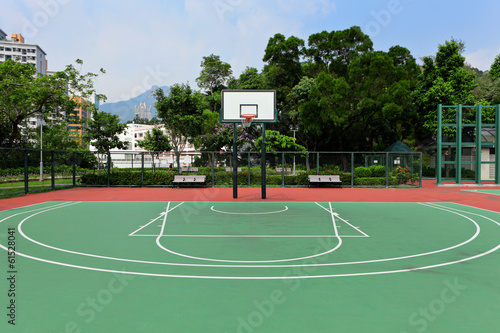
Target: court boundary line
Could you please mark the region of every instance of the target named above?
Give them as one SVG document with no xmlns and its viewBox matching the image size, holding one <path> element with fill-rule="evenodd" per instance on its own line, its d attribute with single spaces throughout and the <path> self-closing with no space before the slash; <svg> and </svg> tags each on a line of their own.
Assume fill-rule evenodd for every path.
<svg viewBox="0 0 500 333">
<path fill-rule="evenodd" d="M 216 210 L 215 211 L 214 206 L 211 206 L 211 210 L 215 212 L 223 214 L 238 215 L 260 215 L 275 214 L 284 212 L 288 210 L 288 208 L 285 204 L 285 209 L 280 211 L 266 212 L 251 213 L 245 212 L 227 212 Z"/>
<path fill-rule="evenodd" d="M 17 252 L 20 255 L 35 260 L 68 267 L 78 268 L 86 270 L 102 271 L 109 272 L 136 275 L 143 275 L 169 277 L 215 279 L 236 279 L 240 280 L 245 279 L 293 279 L 316 278 L 341 277 L 351 276 L 372 275 L 389 274 L 394 273 L 414 271 L 446 266 L 475 259 L 487 255 L 500 249 L 500 245 L 499 245 L 489 250 L 474 256 L 453 261 L 432 265 L 415 268 L 399 270 L 372 272 L 340 274 L 329 275 L 309 276 L 297 276 L 255 277 L 233 276 L 229 277 L 205 276 L 192 276 L 182 275 L 162 274 L 138 272 L 132 272 L 104 269 L 68 264 L 40 258 Z M 494 222 L 495 224 L 500 225 L 499 223 L 489 218 L 479 214 L 470 212 L 465 212 L 466 214 L 470 214 L 478 216 Z M 455 209 L 434 204 L 440 209 L 447 211 Z M 463 205 L 462 206 L 481 210 L 483 209 L 471 206 Z M 292 266 L 290 265 L 279 265 L 281 267 Z M 310 265 L 292 265 L 295 266 L 312 266 Z M 19 214 L 15 214 L 6 218 L 7 219 Z M 462 216 L 464 215 L 454 212 L 450 212 Z M 7 250 L 4 246 L 0 244 L 0 247 Z M 450 203 L 460 205 L 454 202 L 448 202 Z M 222 265 L 214 265 L 213 266 L 219 267 Z M 96 256 L 94 255 L 86 254 L 90 256 Z M 251 266 L 242 266 L 245 267 L 253 267 Z M 27 220 L 29 217 L 23 220 L 23 221 Z M 473 221 L 472 219 L 465 217 L 468 219 Z M 132 260 L 124 260 L 128 262 Z M 311 265 L 315 267 L 319 265 Z M 267 268 L 271 266 L 263 266 Z M 188 265 L 191 266 L 198 266 L 196 265 Z M 432 206 L 427 206 L 430 207 L 437 208 Z M 491 211 L 497 213 L 499 212 Z"/>
<path fill-rule="evenodd" d="M 35 213 L 21 221 L 18 227 L 22 236 L 28 240 L 36 244 L 50 248 L 58 251 L 104 259 L 119 261 L 155 264 L 175 266 L 218 267 L 236 267 L 240 268 L 245 267 L 265 268 L 288 267 L 326 266 L 335 266 L 346 265 L 361 264 L 379 262 L 392 261 L 422 256 L 448 251 L 454 248 L 462 246 L 473 240 L 475 236 L 467 241 L 451 247 L 431 252 L 400 257 L 379 259 L 365 261 L 351 262 L 316 264 L 277 265 L 239 265 L 241 266 L 233 265 L 218 265 L 196 264 L 169 263 L 161 262 L 154 262 L 130 259 L 118 258 L 84 253 L 53 247 L 31 239 L 24 234 L 20 229 L 20 225 L 33 216 L 37 215 L 39 213 Z M 458 213 L 449 211 L 452 213 L 462 216 L 471 221 L 479 228 L 479 227 L 475 221 Z M 442 209 L 446 211 L 446 206 Z M 437 207 L 427 206 L 433 208 Z"/>
</svg>

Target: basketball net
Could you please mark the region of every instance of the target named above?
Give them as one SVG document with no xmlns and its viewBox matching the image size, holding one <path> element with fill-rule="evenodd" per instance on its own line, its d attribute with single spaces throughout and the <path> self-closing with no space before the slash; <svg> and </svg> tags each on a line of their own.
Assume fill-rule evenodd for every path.
<svg viewBox="0 0 500 333">
<path fill-rule="evenodd" d="M 256 115 L 254 114 L 242 114 L 241 116 L 242 126 L 245 127 L 250 127 L 252 123 L 252 122 Z"/>
</svg>

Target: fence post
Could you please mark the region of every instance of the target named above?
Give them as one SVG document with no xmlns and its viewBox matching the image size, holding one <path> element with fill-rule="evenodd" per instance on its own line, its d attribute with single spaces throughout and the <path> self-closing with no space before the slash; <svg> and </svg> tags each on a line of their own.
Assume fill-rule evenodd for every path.
<svg viewBox="0 0 500 333">
<path fill-rule="evenodd" d="M 25 194 L 28 194 L 29 192 L 29 183 L 28 158 L 28 150 L 24 150 L 24 182 Z"/>
<path fill-rule="evenodd" d="M 317 163 L 316 174 L 319 175 L 320 164 L 319 159 L 320 155 L 318 151 L 317 153 Z"/>
<path fill-rule="evenodd" d="M 107 187 L 110 187 L 110 173 L 111 167 L 110 169 L 111 162 L 111 158 L 109 150 L 107 153 Z"/>
<path fill-rule="evenodd" d="M 481 150 L 482 138 L 481 131 L 482 133 L 482 106 L 477 104 L 476 109 L 476 144 L 475 169 L 476 167 L 475 174 L 475 184 L 481 184 L 482 174 L 481 176 L 482 168 L 482 154 Z"/>
<path fill-rule="evenodd" d="M 144 185 L 144 152 L 141 152 L 141 187 L 145 186 Z"/>
<path fill-rule="evenodd" d="M 248 151 L 248 160 L 247 158 L 248 164 L 248 186 L 251 186 L 251 157 L 250 151 Z"/>
<path fill-rule="evenodd" d="M 419 187 L 422 188 L 423 184 L 423 179 L 422 181 L 423 175 L 423 155 L 421 151 L 419 154 L 419 177 L 420 183 Z"/>
<path fill-rule="evenodd" d="M 351 187 L 354 187 L 354 152 L 351 152 Z"/>
<path fill-rule="evenodd" d="M 55 164 L 54 151 L 51 151 L 51 184 L 52 190 L 55 190 Z"/>
<path fill-rule="evenodd" d="M 495 131 L 496 135 L 495 140 L 495 184 L 500 184 L 500 151 L 499 147 L 500 133 L 500 104 L 497 104 L 495 108 Z"/>
<path fill-rule="evenodd" d="M 390 187 L 389 186 L 389 152 L 386 152 L 386 188 Z"/>
<path fill-rule="evenodd" d="M 73 186 L 76 186 L 76 152 L 73 152 Z"/>
<path fill-rule="evenodd" d="M 437 115 L 437 144 L 436 165 L 436 175 L 437 185 L 442 184 L 442 104 L 438 104 Z"/>
<path fill-rule="evenodd" d="M 282 164 L 281 162 L 282 168 L 282 187 L 286 186 L 285 185 L 285 154 L 286 153 L 282 152 L 281 160 Z"/>
<path fill-rule="evenodd" d="M 462 106 L 460 103 L 457 108 L 456 115 L 456 183 L 461 185 L 462 181 L 462 171 L 461 173 L 462 165 Z"/>
<path fill-rule="evenodd" d="M 211 171 L 212 183 L 212 187 L 214 187 L 215 183 L 215 152 L 212 151 L 211 153 L 212 155 L 212 160 Z"/>
</svg>

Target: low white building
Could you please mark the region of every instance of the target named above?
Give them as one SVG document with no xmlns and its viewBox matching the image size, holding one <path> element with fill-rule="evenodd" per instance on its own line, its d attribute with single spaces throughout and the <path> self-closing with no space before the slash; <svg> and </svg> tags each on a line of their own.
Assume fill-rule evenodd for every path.
<svg viewBox="0 0 500 333">
<path fill-rule="evenodd" d="M 142 163 L 141 153 L 145 152 L 144 161 L 145 167 L 152 167 L 152 156 L 145 150 L 139 146 L 139 142 L 145 138 L 146 133 L 154 128 L 160 128 L 164 133 L 169 135 L 163 125 L 147 125 L 130 123 L 123 133 L 119 135 L 119 140 L 128 142 L 128 147 L 126 150 L 114 149 L 111 150 L 111 155 L 113 167 L 124 168 L 134 168 L 141 167 Z M 201 153 L 195 149 L 193 145 L 188 142 L 186 147 L 181 154 L 180 159 L 180 166 L 183 167 L 192 166 L 196 157 L 201 155 Z M 155 156 L 155 167 L 164 167 L 177 166 L 176 158 L 174 150 L 160 154 L 158 160 Z M 96 148 L 91 145 L 89 150 L 94 151 Z"/>
</svg>

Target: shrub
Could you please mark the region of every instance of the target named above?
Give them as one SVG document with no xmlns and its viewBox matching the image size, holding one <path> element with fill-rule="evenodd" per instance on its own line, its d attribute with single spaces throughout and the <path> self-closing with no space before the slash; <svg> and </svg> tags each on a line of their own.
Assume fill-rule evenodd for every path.
<svg viewBox="0 0 500 333">
<path fill-rule="evenodd" d="M 374 177 L 385 177 L 386 175 L 386 168 L 385 166 L 377 165 L 373 165 L 370 167 L 371 175 Z"/>
<path fill-rule="evenodd" d="M 354 173 L 355 177 L 365 178 L 366 177 L 371 177 L 372 175 L 371 169 L 364 167 L 359 166 L 361 167 L 357 167 L 354 169 Z"/>
</svg>

